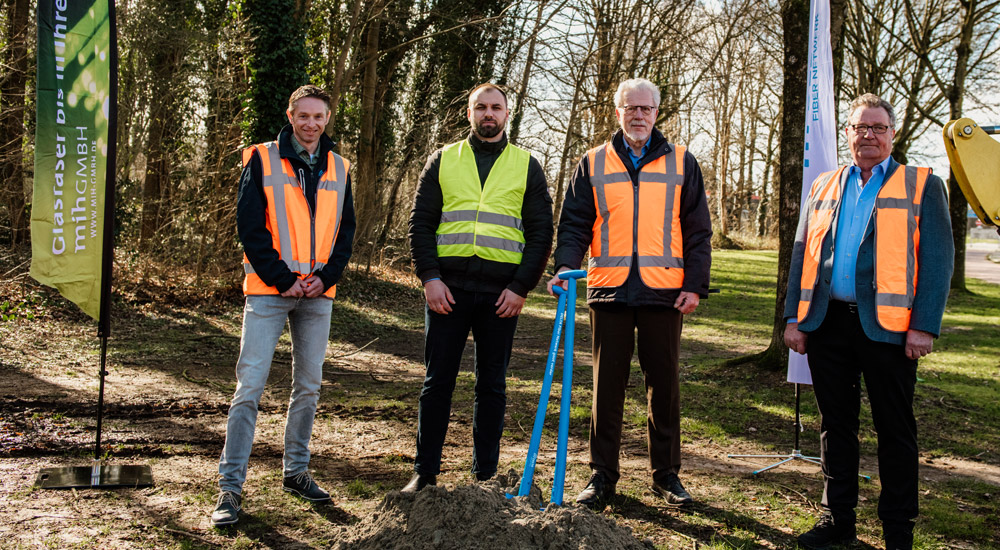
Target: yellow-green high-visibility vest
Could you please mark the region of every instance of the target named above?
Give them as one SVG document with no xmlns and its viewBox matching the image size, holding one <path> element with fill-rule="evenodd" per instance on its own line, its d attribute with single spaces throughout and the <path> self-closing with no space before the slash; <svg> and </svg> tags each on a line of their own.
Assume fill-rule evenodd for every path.
<svg viewBox="0 0 1000 550">
<path fill-rule="evenodd" d="M 521 211 L 526 184 L 530 153 L 509 143 L 495 162 L 485 183 L 481 185 L 473 150 L 467 140 L 447 145 L 442 152 L 439 170 L 439 181 L 443 196 L 442 216 L 436 234 L 438 257 L 465 257 L 474 256 L 493 261 L 520 264 L 525 241 L 521 215 Z"/>
</svg>

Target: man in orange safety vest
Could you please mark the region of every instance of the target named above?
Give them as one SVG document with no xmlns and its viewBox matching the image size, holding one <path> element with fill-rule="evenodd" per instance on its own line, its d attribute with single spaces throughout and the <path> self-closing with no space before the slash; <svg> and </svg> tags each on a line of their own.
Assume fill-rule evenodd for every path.
<svg viewBox="0 0 1000 550">
<path fill-rule="evenodd" d="M 887 549 L 912 549 L 914 520 L 918 512 L 918 447 L 913 405 L 917 360 L 931 352 L 934 338 L 939 335 L 953 268 L 954 248 L 944 183 L 927 168 L 900 165 L 891 156 L 896 119 L 892 105 L 873 94 L 864 94 L 852 102 L 845 132 L 853 162 L 815 179 L 800 218 L 792 255 L 784 314 L 787 321 L 784 338 L 788 347 L 807 356 L 821 418 L 821 459 L 824 476 L 823 513 L 813 528 L 799 537 L 799 544 L 812 549 L 855 541 L 858 496 L 860 383 L 863 375 L 877 435 L 881 492 L 878 509 Z"/>
<path fill-rule="evenodd" d="M 257 415 L 257 408 L 268 377 L 272 357 L 287 320 L 292 340 L 292 389 L 284 433 L 283 490 L 315 503 L 329 501 L 331 496 L 316 484 L 308 469 L 310 456 L 309 445 L 321 382 L 336 286 L 351 255 L 355 221 L 349 174 L 350 163 L 332 151 L 335 143 L 323 132 L 331 113 L 329 95 L 318 87 L 306 85 L 291 94 L 286 114 L 289 122 L 279 133 L 276 140 L 245 149 L 237 203 L 237 230 L 244 249 L 244 293 L 246 297 L 240 353 L 236 368 L 237 385 L 228 416 L 225 445 L 219 463 L 220 493 L 210 521 L 217 526 L 237 523 L 242 505 L 242 487 L 245 480 Z"/>
<path fill-rule="evenodd" d="M 578 165 L 562 208 L 554 257 L 557 272 L 578 268 L 589 251 L 587 300 L 590 307 L 593 353 L 593 397 L 590 436 L 590 464 L 593 476 L 576 501 L 593 508 L 602 508 L 614 494 L 618 476 L 624 402 L 632 357 L 638 331 L 638 357 L 644 376 L 648 404 L 647 429 L 653 491 L 663 496 L 669 506 L 684 506 L 694 502 L 677 477 L 681 465 L 678 355 L 683 315 L 692 313 L 708 292 L 712 229 L 701 172 L 696 160 L 683 146 L 670 144 L 654 126 L 660 101 L 659 89 L 649 80 L 638 78 L 622 82 L 614 96 L 619 130 L 605 143 L 587 152 Z M 547 287 L 559 284 L 565 288 L 567 283 L 553 276 Z"/>
</svg>

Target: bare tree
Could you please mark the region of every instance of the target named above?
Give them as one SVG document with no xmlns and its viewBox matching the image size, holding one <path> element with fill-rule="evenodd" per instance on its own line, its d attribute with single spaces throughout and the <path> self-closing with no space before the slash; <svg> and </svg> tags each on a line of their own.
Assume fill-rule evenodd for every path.
<svg viewBox="0 0 1000 550">
<path fill-rule="evenodd" d="M 27 241 L 28 225 L 24 174 L 25 114 L 25 99 L 28 76 L 28 45 L 34 42 L 29 16 L 29 0 L 4 0 L 3 5 L 5 19 L 0 40 L 0 187 L 10 226 L 10 244 L 16 245 Z"/>
</svg>

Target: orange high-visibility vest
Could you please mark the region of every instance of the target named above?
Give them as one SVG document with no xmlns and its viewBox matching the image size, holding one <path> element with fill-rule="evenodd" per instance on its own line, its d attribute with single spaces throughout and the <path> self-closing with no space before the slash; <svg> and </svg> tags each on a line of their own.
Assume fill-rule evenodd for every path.
<svg viewBox="0 0 1000 550">
<path fill-rule="evenodd" d="M 617 287 L 625 283 L 631 266 L 633 254 L 637 257 L 639 273 L 644 285 L 656 289 L 680 289 L 684 280 L 683 241 L 679 216 L 681 187 L 684 181 L 683 166 L 685 147 L 675 145 L 670 152 L 641 167 L 638 186 L 633 186 L 629 173 L 610 142 L 589 151 L 590 181 L 593 188 L 597 217 L 594 224 L 587 278 L 588 287 Z"/>
<path fill-rule="evenodd" d="M 890 332 L 904 332 L 908 330 L 917 282 L 917 261 L 920 241 L 919 224 L 922 194 L 931 170 L 927 168 L 900 166 L 883 185 L 878 194 L 874 211 L 876 318 L 881 327 Z M 830 229 L 841 200 L 841 178 L 846 166 L 820 175 L 812 187 L 807 205 L 808 227 L 805 244 L 800 286 L 801 290 L 797 313 L 800 324 L 811 310 L 813 292 L 819 278 L 821 249 L 824 238 Z"/>
<path fill-rule="evenodd" d="M 286 265 L 302 279 L 325 267 L 331 255 L 341 223 L 349 166 L 349 161 L 330 151 L 327 160 L 327 169 L 321 176 L 317 186 L 314 214 L 311 210 L 300 181 L 295 173 L 289 160 L 280 157 L 277 141 L 248 147 L 243 152 L 244 167 L 249 162 L 255 149 L 261 159 L 263 180 L 262 185 L 266 198 L 266 226 L 272 236 L 272 245 Z M 245 295 L 280 294 L 276 287 L 266 285 L 255 272 L 245 253 L 243 256 L 245 276 L 243 287 Z M 324 295 L 332 299 L 336 293 L 336 284 L 325 291 Z"/>
</svg>

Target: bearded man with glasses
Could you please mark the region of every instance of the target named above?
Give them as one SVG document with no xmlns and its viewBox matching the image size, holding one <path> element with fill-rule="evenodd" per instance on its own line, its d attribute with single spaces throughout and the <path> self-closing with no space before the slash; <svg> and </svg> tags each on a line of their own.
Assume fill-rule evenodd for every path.
<svg viewBox="0 0 1000 550">
<path fill-rule="evenodd" d="M 784 314 L 787 322 L 784 338 L 790 349 L 807 354 L 821 418 L 821 459 L 824 476 L 823 514 L 813 528 L 799 537 L 798 544 L 813 549 L 855 541 L 858 496 L 860 395 L 863 376 L 878 440 L 878 462 L 882 488 L 878 508 L 887 550 L 912 549 L 914 520 L 918 513 L 918 455 L 916 425 L 912 407 L 918 359 L 931 352 L 934 338 L 939 335 L 953 268 L 954 248 L 944 183 L 927 168 L 900 165 L 890 156 L 896 120 L 892 105 L 873 94 L 864 94 L 851 103 L 846 134 L 853 163 L 819 176 L 812 185 L 806 207 L 802 210 L 792 255 Z"/>
<path fill-rule="evenodd" d="M 610 141 L 589 151 L 580 161 L 567 193 L 560 219 L 555 256 L 557 272 L 578 268 L 589 250 L 590 257 L 587 276 L 593 347 L 593 396 L 590 435 L 590 464 L 593 474 L 576 501 L 592 508 L 602 508 L 614 494 L 619 475 L 619 460 L 624 402 L 637 331 L 639 363 L 644 375 L 648 404 L 647 429 L 653 491 L 664 497 L 668 505 L 685 506 L 694 502 L 677 477 L 681 465 L 678 354 L 683 315 L 692 313 L 708 291 L 711 256 L 711 223 L 700 167 L 683 146 L 670 144 L 655 127 L 660 99 L 659 90 L 651 81 L 639 78 L 622 82 L 615 95 L 616 115 L 620 128 Z M 555 277 L 548 282 L 549 293 L 556 284 L 566 288 L 566 282 Z"/>
</svg>

